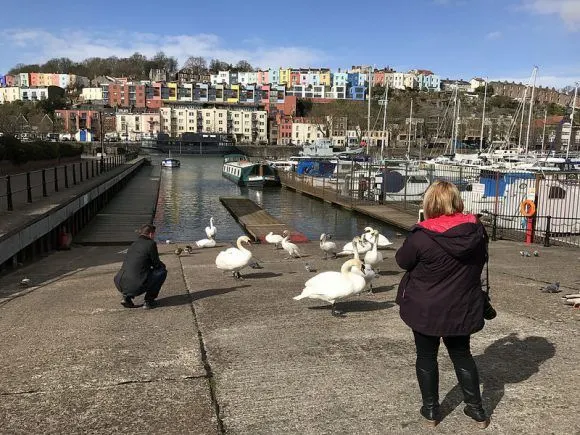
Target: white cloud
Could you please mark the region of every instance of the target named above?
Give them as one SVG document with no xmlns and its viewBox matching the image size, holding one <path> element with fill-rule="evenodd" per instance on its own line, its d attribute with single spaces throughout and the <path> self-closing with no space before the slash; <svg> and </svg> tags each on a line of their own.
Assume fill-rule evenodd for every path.
<svg viewBox="0 0 580 435">
<path fill-rule="evenodd" d="M 501 38 L 502 36 L 502 32 L 498 31 L 495 31 L 491 32 L 486 35 L 486 39 L 491 40 L 496 40 Z"/>
<path fill-rule="evenodd" d="M 524 8 L 538 14 L 550 15 L 555 14 L 559 15 L 569 29 L 575 31 L 580 29 L 580 0 L 523 0 L 522 4 Z"/>
<path fill-rule="evenodd" d="M 126 57 L 138 52 L 149 57 L 162 50 L 167 55 L 176 57 L 181 64 L 189 56 L 202 56 L 208 58 L 214 58 L 233 63 L 243 59 L 257 67 L 300 66 L 319 66 L 329 59 L 328 55 L 314 48 L 294 46 L 269 46 L 262 41 L 255 39 L 242 43 L 237 47 L 233 44 L 228 46 L 215 34 L 196 34 L 166 35 L 151 33 L 141 33 L 118 31 L 106 33 L 65 29 L 57 33 L 38 29 L 11 29 L 0 32 L 0 39 L 4 40 L 5 46 L 18 47 L 12 63 L 41 63 L 53 57 L 67 57 L 76 61 L 91 57 L 107 57 L 111 56 Z"/>
</svg>

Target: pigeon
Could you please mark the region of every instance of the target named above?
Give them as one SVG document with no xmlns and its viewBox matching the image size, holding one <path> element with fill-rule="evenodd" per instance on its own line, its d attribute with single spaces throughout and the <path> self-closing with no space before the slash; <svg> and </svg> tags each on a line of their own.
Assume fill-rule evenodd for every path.
<svg viewBox="0 0 580 435">
<path fill-rule="evenodd" d="M 519 251 L 519 253 L 521 256 L 525 256 L 525 252 L 523 251 Z"/>
<path fill-rule="evenodd" d="M 179 247 L 174 251 L 175 255 L 179 255 L 177 256 L 181 255 L 182 251 L 183 253 L 183 249 Z"/>
<path fill-rule="evenodd" d="M 535 257 L 539 257 L 539 253 L 537 250 L 533 252 L 533 256 Z"/>
<path fill-rule="evenodd" d="M 263 269 L 263 266 L 258 263 L 257 261 L 252 261 L 254 262 L 249 263 L 249 266 L 253 269 Z"/>
<path fill-rule="evenodd" d="M 188 245 L 185 246 L 185 250 L 188 254 L 192 254 L 193 253 L 193 249 L 192 246 Z"/>
<path fill-rule="evenodd" d="M 524 251 L 524 256 L 526 257 L 530 257 L 531 255 L 528 251 Z"/>
<path fill-rule="evenodd" d="M 311 272 L 312 273 L 317 272 L 317 269 L 311 266 L 307 263 L 305 264 L 305 268 L 307 272 Z"/>
<path fill-rule="evenodd" d="M 166 244 L 170 244 L 171 242 L 168 238 L 165 242 Z"/>
<path fill-rule="evenodd" d="M 543 292 L 546 293 L 557 293 L 561 292 L 560 288 L 560 284 L 559 282 L 555 282 L 555 283 L 550 284 L 540 290 Z"/>
<path fill-rule="evenodd" d="M 27 287 L 31 285 L 31 280 L 27 278 L 25 278 L 20 281 L 20 285 L 23 287 Z"/>
</svg>

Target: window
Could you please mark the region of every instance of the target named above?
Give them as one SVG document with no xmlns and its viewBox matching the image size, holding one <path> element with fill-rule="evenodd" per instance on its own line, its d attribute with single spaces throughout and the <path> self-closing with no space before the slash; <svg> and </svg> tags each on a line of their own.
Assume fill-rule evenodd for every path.
<svg viewBox="0 0 580 435">
<path fill-rule="evenodd" d="M 548 194 L 549 199 L 565 199 L 566 195 L 566 190 L 558 186 L 551 186 L 549 192 L 549 196 Z"/>
</svg>

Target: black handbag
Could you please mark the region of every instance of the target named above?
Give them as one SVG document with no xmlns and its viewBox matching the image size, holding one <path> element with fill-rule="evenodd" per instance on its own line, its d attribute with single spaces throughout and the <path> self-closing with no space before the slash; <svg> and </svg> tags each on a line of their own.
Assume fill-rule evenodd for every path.
<svg viewBox="0 0 580 435">
<path fill-rule="evenodd" d="M 497 315 L 496 311 L 491 304 L 490 294 L 489 275 L 489 256 L 486 245 L 486 254 L 485 273 L 485 277 L 482 281 L 482 288 L 484 300 L 484 309 L 483 316 L 485 320 L 490 320 L 494 319 Z"/>
</svg>

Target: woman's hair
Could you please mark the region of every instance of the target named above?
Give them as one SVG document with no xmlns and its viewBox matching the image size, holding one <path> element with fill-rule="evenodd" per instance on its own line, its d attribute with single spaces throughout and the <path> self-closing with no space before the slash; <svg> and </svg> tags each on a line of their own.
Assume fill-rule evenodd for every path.
<svg viewBox="0 0 580 435">
<path fill-rule="evenodd" d="M 431 184 L 431 185 L 426 191 L 424 196 L 423 205 L 424 214 L 427 219 L 434 218 L 444 215 L 450 215 L 463 212 L 464 208 L 464 205 L 457 187 L 453 183 L 438 180 Z"/>
<path fill-rule="evenodd" d="M 153 225 L 149 224 L 145 224 L 140 227 L 139 232 L 140 235 L 147 235 L 151 233 L 155 233 L 156 229 L 157 228 Z"/>
</svg>

